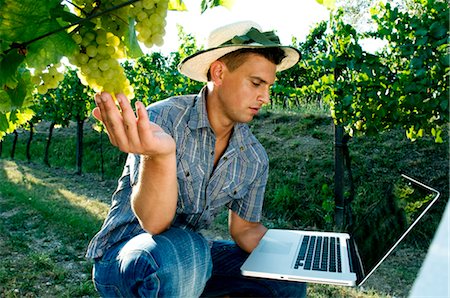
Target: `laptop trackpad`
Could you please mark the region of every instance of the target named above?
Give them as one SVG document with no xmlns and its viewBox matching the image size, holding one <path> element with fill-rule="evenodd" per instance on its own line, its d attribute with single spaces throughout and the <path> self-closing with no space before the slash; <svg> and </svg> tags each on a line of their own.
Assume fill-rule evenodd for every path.
<svg viewBox="0 0 450 298">
<path fill-rule="evenodd" d="M 292 246 L 292 242 L 273 241 L 269 240 L 261 243 L 260 252 L 264 253 L 281 254 L 287 254 L 289 253 Z"/>
</svg>

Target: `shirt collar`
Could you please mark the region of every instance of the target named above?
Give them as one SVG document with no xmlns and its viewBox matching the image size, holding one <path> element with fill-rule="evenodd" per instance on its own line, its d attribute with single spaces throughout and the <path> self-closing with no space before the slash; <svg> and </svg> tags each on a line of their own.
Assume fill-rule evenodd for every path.
<svg viewBox="0 0 450 298">
<path fill-rule="evenodd" d="M 209 121 L 206 108 L 206 100 L 207 88 L 208 87 L 204 86 L 196 97 L 195 99 L 193 108 L 190 113 L 190 119 L 188 125 L 191 130 L 203 128 L 211 128 Z M 241 148 L 245 148 L 247 144 L 252 144 L 254 139 L 251 137 L 252 135 L 249 128 L 247 124 L 243 123 L 236 123 L 234 126 L 233 133 L 230 140 L 230 143 L 234 143 Z"/>
<path fill-rule="evenodd" d="M 196 97 L 194 101 L 194 106 L 190 113 L 190 118 L 188 125 L 191 130 L 199 129 L 201 128 L 210 127 L 210 125 L 207 114 L 206 107 L 206 96 L 207 90 L 206 86 L 204 86 Z"/>
</svg>

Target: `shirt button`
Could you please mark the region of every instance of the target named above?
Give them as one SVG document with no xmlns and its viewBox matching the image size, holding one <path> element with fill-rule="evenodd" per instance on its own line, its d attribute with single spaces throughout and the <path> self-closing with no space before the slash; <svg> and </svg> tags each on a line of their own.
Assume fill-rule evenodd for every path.
<svg viewBox="0 0 450 298">
<path fill-rule="evenodd" d="M 189 177 L 190 176 L 190 172 L 188 171 L 186 171 L 185 174 L 186 177 Z"/>
<path fill-rule="evenodd" d="M 222 158 L 226 161 L 229 159 L 226 157 Z"/>
<path fill-rule="evenodd" d="M 214 155 L 214 151 L 210 151 L 212 152 L 209 154 Z"/>
</svg>

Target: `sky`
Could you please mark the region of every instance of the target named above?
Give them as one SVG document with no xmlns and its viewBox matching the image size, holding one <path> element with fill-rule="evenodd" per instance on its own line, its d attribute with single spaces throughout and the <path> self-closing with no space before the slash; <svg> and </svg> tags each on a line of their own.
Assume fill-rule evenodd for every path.
<svg viewBox="0 0 450 298">
<path fill-rule="evenodd" d="M 200 6 L 201 0 L 183 0 L 187 7 L 188 12 L 181 12 L 169 11 L 167 17 L 166 33 L 163 47 L 151 50 L 159 50 L 165 53 L 178 50 L 179 43 L 178 39 L 177 24 L 181 25 L 186 33 L 193 35 L 196 38 L 198 45 L 204 45 L 210 32 L 214 29 L 233 22 L 249 20 L 256 22 L 261 26 L 263 31 L 268 31 L 275 30 L 281 40 L 282 44 L 290 45 L 293 36 L 297 37 L 299 41 L 304 41 L 309 32 L 314 26 L 318 22 L 329 19 L 329 12 L 325 7 L 317 3 L 316 0 L 236 0 L 233 6 L 230 10 L 223 7 L 216 7 L 212 9 L 208 9 L 204 14 L 200 14 Z"/>
</svg>

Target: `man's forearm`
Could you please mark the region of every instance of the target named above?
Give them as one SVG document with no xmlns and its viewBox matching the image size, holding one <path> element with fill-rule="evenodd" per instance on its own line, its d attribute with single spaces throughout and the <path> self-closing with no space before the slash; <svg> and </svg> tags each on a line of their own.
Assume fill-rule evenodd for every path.
<svg viewBox="0 0 450 298">
<path fill-rule="evenodd" d="M 247 252 L 252 252 L 254 248 L 258 245 L 261 239 L 267 231 L 267 229 L 264 225 L 260 224 L 256 224 L 241 231 L 234 234 L 233 237 L 234 240 L 240 248 Z"/>
<path fill-rule="evenodd" d="M 158 234 L 169 228 L 175 214 L 177 203 L 178 191 L 177 187 L 176 164 L 176 160 L 175 153 L 172 154 L 153 158 L 141 156 L 141 163 L 138 184 L 134 187 L 131 199 L 132 208 L 144 230 L 152 234 Z"/>
</svg>

